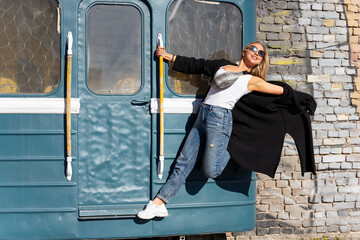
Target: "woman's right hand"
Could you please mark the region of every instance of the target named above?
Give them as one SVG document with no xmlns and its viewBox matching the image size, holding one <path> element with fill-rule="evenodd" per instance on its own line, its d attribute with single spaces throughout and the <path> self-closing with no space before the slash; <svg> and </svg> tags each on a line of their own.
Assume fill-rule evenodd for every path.
<svg viewBox="0 0 360 240">
<path fill-rule="evenodd" d="M 166 53 L 165 47 L 162 47 L 158 46 L 156 52 L 155 50 L 155 54 L 157 57 L 164 56 Z"/>
<path fill-rule="evenodd" d="M 155 50 L 155 55 L 158 57 L 162 56 L 165 60 L 173 62 L 176 60 L 176 55 L 170 54 L 166 52 L 165 47 L 162 47 L 158 46 L 156 52 Z"/>
</svg>

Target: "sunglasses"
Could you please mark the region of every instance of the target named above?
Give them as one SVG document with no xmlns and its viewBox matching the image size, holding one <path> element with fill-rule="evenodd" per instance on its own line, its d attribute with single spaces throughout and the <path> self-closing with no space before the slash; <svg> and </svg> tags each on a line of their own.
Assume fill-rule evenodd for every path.
<svg viewBox="0 0 360 240">
<path fill-rule="evenodd" d="M 258 52 L 258 55 L 263 58 L 265 56 L 265 52 L 262 50 L 258 50 L 258 48 L 256 46 L 252 45 L 250 45 L 248 49 L 253 52 L 255 53 Z"/>
</svg>

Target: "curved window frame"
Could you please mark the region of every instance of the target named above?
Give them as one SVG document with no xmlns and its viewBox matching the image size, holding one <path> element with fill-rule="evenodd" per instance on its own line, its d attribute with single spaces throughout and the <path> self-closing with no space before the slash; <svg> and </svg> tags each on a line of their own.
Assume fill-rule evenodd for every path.
<svg viewBox="0 0 360 240">
<path fill-rule="evenodd" d="M 244 37 L 243 33 L 244 27 L 243 28 L 244 22 L 244 15 L 240 5 L 237 4 L 233 2 L 229 1 L 217 0 L 219 1 L 206 0 L 208 1 L 204 1 L 200 4 L 212 4 L 216 5 L 218 3 L 225 3 L 231 5 L 233 5 L 239 11 L 240 15 L 240 21 L 241 31 L 240 42 L 241 40 L 240 47 L 239 55 L 236 59 L 238 60 L 232 62 L 238 62 L 236 61 L 240 60 L 242 47 L 243 47 Z M 169 90 L 175 95 L 182 97 L 204 97 L 208 88 L 207 86 L 201 94 L 195 93 L 185 93 L 183 94 L 175 90 L 170 82 L 169 72 L 171 68 L 171 66 L 166 66 L 167 75 L 166 76 L 166 83 L 167 85 Z M 167 52 L 169 52 L 175 54 L 183 55 L 182 53 L 172 52 L 172 49 L 169 48 L 169 31 L 168 33 L 169 24 L 170 6 L 171 8 L 172 4 L 176 4 L 176 0 L 172 0 L 174 1 L 169 2 L 166 12 L 166 46 Z M 205 56 L 196 56 L 195 57 L 200 58 L 211 59 L 215 59 L 213 58 L 209 58 Z M 188 75 L 190 79 L 192 76 L 196 76 L 196 74 L 185 74 Z M 199 1 L 195 0 L 192 1 L 201 2 L 200 0 Z M 206 81 L 202 79 L 201 81 L 208 82 Z M 194 56 L 190 56 L 188 57 L 192 57 Z M 207 76 L 204 77 L 207 78 Z"/>
</svg>

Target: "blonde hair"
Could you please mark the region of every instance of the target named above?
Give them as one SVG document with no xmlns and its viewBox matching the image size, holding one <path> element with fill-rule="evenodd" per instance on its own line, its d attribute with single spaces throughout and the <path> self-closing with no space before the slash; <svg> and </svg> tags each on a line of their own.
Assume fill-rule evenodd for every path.
<svg viewBox="0 0 360 240">
<path fill-rule="evenodd" d="M 251 75 L 259 77 L 265 80 L 266 80 L 266 76 L 268 71 L 269 65 L 269 59 L 268 52 L 266 46 L 262 43 L 258 41 L 255 41 L 250 43 L 243 49 L 242 53 L 243 52 L 248 49 L 251 45 L 255 44 L 259 44 L 263 47 L 265 54 L 265 55 L 262 59 L 261 63 L 252 68 L 251 72 L 250 70 Z"/>
</svg>

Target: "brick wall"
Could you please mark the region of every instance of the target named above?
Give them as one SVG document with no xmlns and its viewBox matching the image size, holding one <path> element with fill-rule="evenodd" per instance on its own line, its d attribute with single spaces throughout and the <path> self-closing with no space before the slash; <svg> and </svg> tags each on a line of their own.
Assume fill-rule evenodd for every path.
<svg viewBox="0 0 360 240">
<path fill-rule="evenodd" d="M 257 228 L 247 233 L 234 233 L 227 239 L 308 239 L 321 236 L 336 236 L 348 239 L 360 239 L 360 124 L 359 120 L 360 104 L 360 79 L 357 73 L 360 66 L 360 37 L 360 0 L 257 0 L 258 31 L 257 38 L 267 44 L 270 54 L 270 67 L 268 80 L 285 81 L 297 89 L 311 94 L 319 104 L 312 123 L 317 172 L 317 177 L 309 173 L 302 177 L 297 152 L 293 141 L 288 135 L 285 141 L 282 157 L 278 170 L 274 179 L 258 173 L 257 188 Z"/>
</svg>

